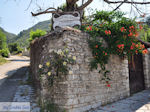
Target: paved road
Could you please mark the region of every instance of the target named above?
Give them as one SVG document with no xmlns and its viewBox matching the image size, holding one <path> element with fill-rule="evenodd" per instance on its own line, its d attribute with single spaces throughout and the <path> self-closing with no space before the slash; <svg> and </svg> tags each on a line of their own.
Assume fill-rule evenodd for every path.
<svg viewBox="0 0 150 112">
<path fill-rule="evenodd" d="M 29 58 L 24 56 L 12 56 L 9 58 L 6 59 L 10 61 L 10 62 L 0 66 L 0 85 L 4 82 L 7 77 L 12 75 L 12 74 L 16 72 L 16 70 L 20 68 L 25 66 L 29 66 L 29 62 L 30 62 Z"/>
<path fill-rule="evenodd" d="M 36 102 L 36 96 L 34 92 L 34 88 L 30 85 L 27 84 L 28 77 L 29 73 L 29 58 L 20 56 L 13 56 L 8 59 L 8 60 L 12 61 L 11 62 L 4 65 L 0 66 L 0 75 L 1 79 L 0 81 L 4 79 L 3 84 L 1 81 L 0 90 L 0 102 L 30 102 L 31 108 L 31 112 L 40 112 L 40 108 L 39 108 L 37 103 Z"/>
<path fill-rule="evenodd" d="M 116 102 L 102 107 L 100 107 L 95 110 L 91 110 L 90 112 L 150 112 L 150 90 L 145 90 L 143 91 L 138 93 L 133 95 L 133 96 L 130 97 Z"/>
<path fill-rule="evenodd" d="M 23 82 L 22 81 L 25 77 L 26 72 L 28 71 L 28 67 L 23 67 L 19 69 L 14 73 L 14 74 L 6 79 L 5 82 L 2 83 L 0 87 L 0 102 L 12 102 L 15 94 L 17 90 L 18 86 L 21 86 L 19 85 Z"/>
<path fill-rule="evenodd" d="M 21 82 L 23 78 L 24 77 L 26 72 L 28 69 L 29 63 L 30 61 L 28 57 L 20 56 L 10 56 L 12 57 L 6 59 L 10 61 L 10 62 L 0 66 L 0 102 L 3 102 L 12 101 L 17 88 Z"/>
</svg>

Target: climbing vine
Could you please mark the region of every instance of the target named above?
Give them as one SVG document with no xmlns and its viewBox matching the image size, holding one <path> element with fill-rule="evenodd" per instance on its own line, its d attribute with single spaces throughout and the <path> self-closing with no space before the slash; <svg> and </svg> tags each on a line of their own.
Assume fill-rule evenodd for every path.
<svg viewBox="0 0 150 112">
<path fill-rule="evenodd" d="M 74 64 L 76 59 L 76 57 L 71 55 L 71 53 L 70 55 L 68 49 L 59 49 L 56 51 L 52 51 L 50 54 L 50 56 L 47 62 L 43 64 L 39 64 L 39 71 L 40 77 L 46 76 L 48 80 L 49 84 L 49 86 L 52 86 L 53 84 L 54 79 L 59 76 L 62 75 L 71 74 L 73 73 L 69 67 L 68 65 L 70 64 Z"/>
<path fill-rule="evenodd" d="M 82 25 L 82 30 L 83 30 L 89 33 L 91 37 L 90 38 L 88 41 L 90 47 L 92 51 L 93 58 L 90 63 L 91 70 L 93 69 L 97 69 L 99 64 L 100 66 L 100 71 L 99 69 L 100 74 L 102 71 L 103 75 L 102 80 L 104 80 L 107 84 L 108 87 L 110 87 L 109 81 L 111 80 L 108 74 L 109 72 L 105 67 L 105 66 L 108 62 L 109 56 L 113 54 L 120 56 L 122 58 L 124 58 L 126 56 L 130 59 L 131 56 L 136 54 L 141 53 L 145 54 L 148 52 L 144 45 L 143 45 L 139 42 L 138 42 L 136 38 L 137 38 L 139 34 L 138 32 L 142 29 L 142 25 L 136 22 L 135 19 L 131 19 L 124 17 L 124 13 L 120 12 L 113 12 L 101 11 L 97 11 L 93 16 L 92 21 L 91 20 L 90 24 L 86 24 Z M 105 42 L 106 44 L 106 45 L 104 44 Z"/>
</svg>

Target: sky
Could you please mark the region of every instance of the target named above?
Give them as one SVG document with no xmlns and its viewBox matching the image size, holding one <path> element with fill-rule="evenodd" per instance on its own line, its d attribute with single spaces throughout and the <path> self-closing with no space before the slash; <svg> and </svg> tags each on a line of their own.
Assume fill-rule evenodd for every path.
<svg viewBox="0 0 150 112">
<path fill-rule="evenodd" d="M 17 34 L 21 31 L 27 29 L 32 26 L 41 21 L 48 20 L 50 20 L 51 16 L 51 14 L 39 15 L 41 16 L 36 17 L 32 17 L 31 12 L 31 11 L 35 12 L 39 7 L 37 6 L 39 6 L 44 9 L 45 9 L 49 7 L 54 7 L 56 8 L 62 4 L 65 3 L 65 0 L 37 0 L 37 2 L 32 3 L 28 9 L 28 7 L 30 3 L 30 0 L 0 0 L 0 27 L 4 28 L 7 31 L 12 33 Z M 86 14 L 90 14 L 92 12 L 92 8 L 94 11 L 95 9 L 100 10 L 112 10 L 112 7 L 115 7 L 115 5 L 109 6 L 101 0 L 94 0 L 86 9 Z M 125 5 L 121 7 L 121 10 L 125 12 L 129 13 L 130 9 L 130 5 Z M 136 16 L 136 14 L 132 13 L 132 15 Z"/>
</svg>

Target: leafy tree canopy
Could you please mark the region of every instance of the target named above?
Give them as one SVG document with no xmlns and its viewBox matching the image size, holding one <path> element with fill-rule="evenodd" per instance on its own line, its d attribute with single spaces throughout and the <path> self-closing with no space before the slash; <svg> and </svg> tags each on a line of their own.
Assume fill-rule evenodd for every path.
<svg viewBox="0 0 150 112">
<path fill-rule="evenodd" d="M 32 31 L 30 32 L 30 36 L 29 40 L 30 42 L 36 38 L 38 38 L 46 34 L 46 31 L 45 31 L 38 29 L 36 31 Z"/>
<path fill-rule="evenodd" d="M 0 50 L 3 49 L 7 48 L 6 37 L 4 33 L 0 30 Z"/>
</svg>

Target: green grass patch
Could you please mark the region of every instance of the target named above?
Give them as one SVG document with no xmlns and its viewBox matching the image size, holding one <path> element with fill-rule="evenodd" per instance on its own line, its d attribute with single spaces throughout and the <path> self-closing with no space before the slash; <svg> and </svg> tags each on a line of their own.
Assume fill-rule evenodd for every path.
<svg viewBox="0 0 150 112">
<path fill-rule="evenodd" d="M 2 57 L 0 57 L 0 65 L 7 63 L 8 61 Z"/>
</svg>

